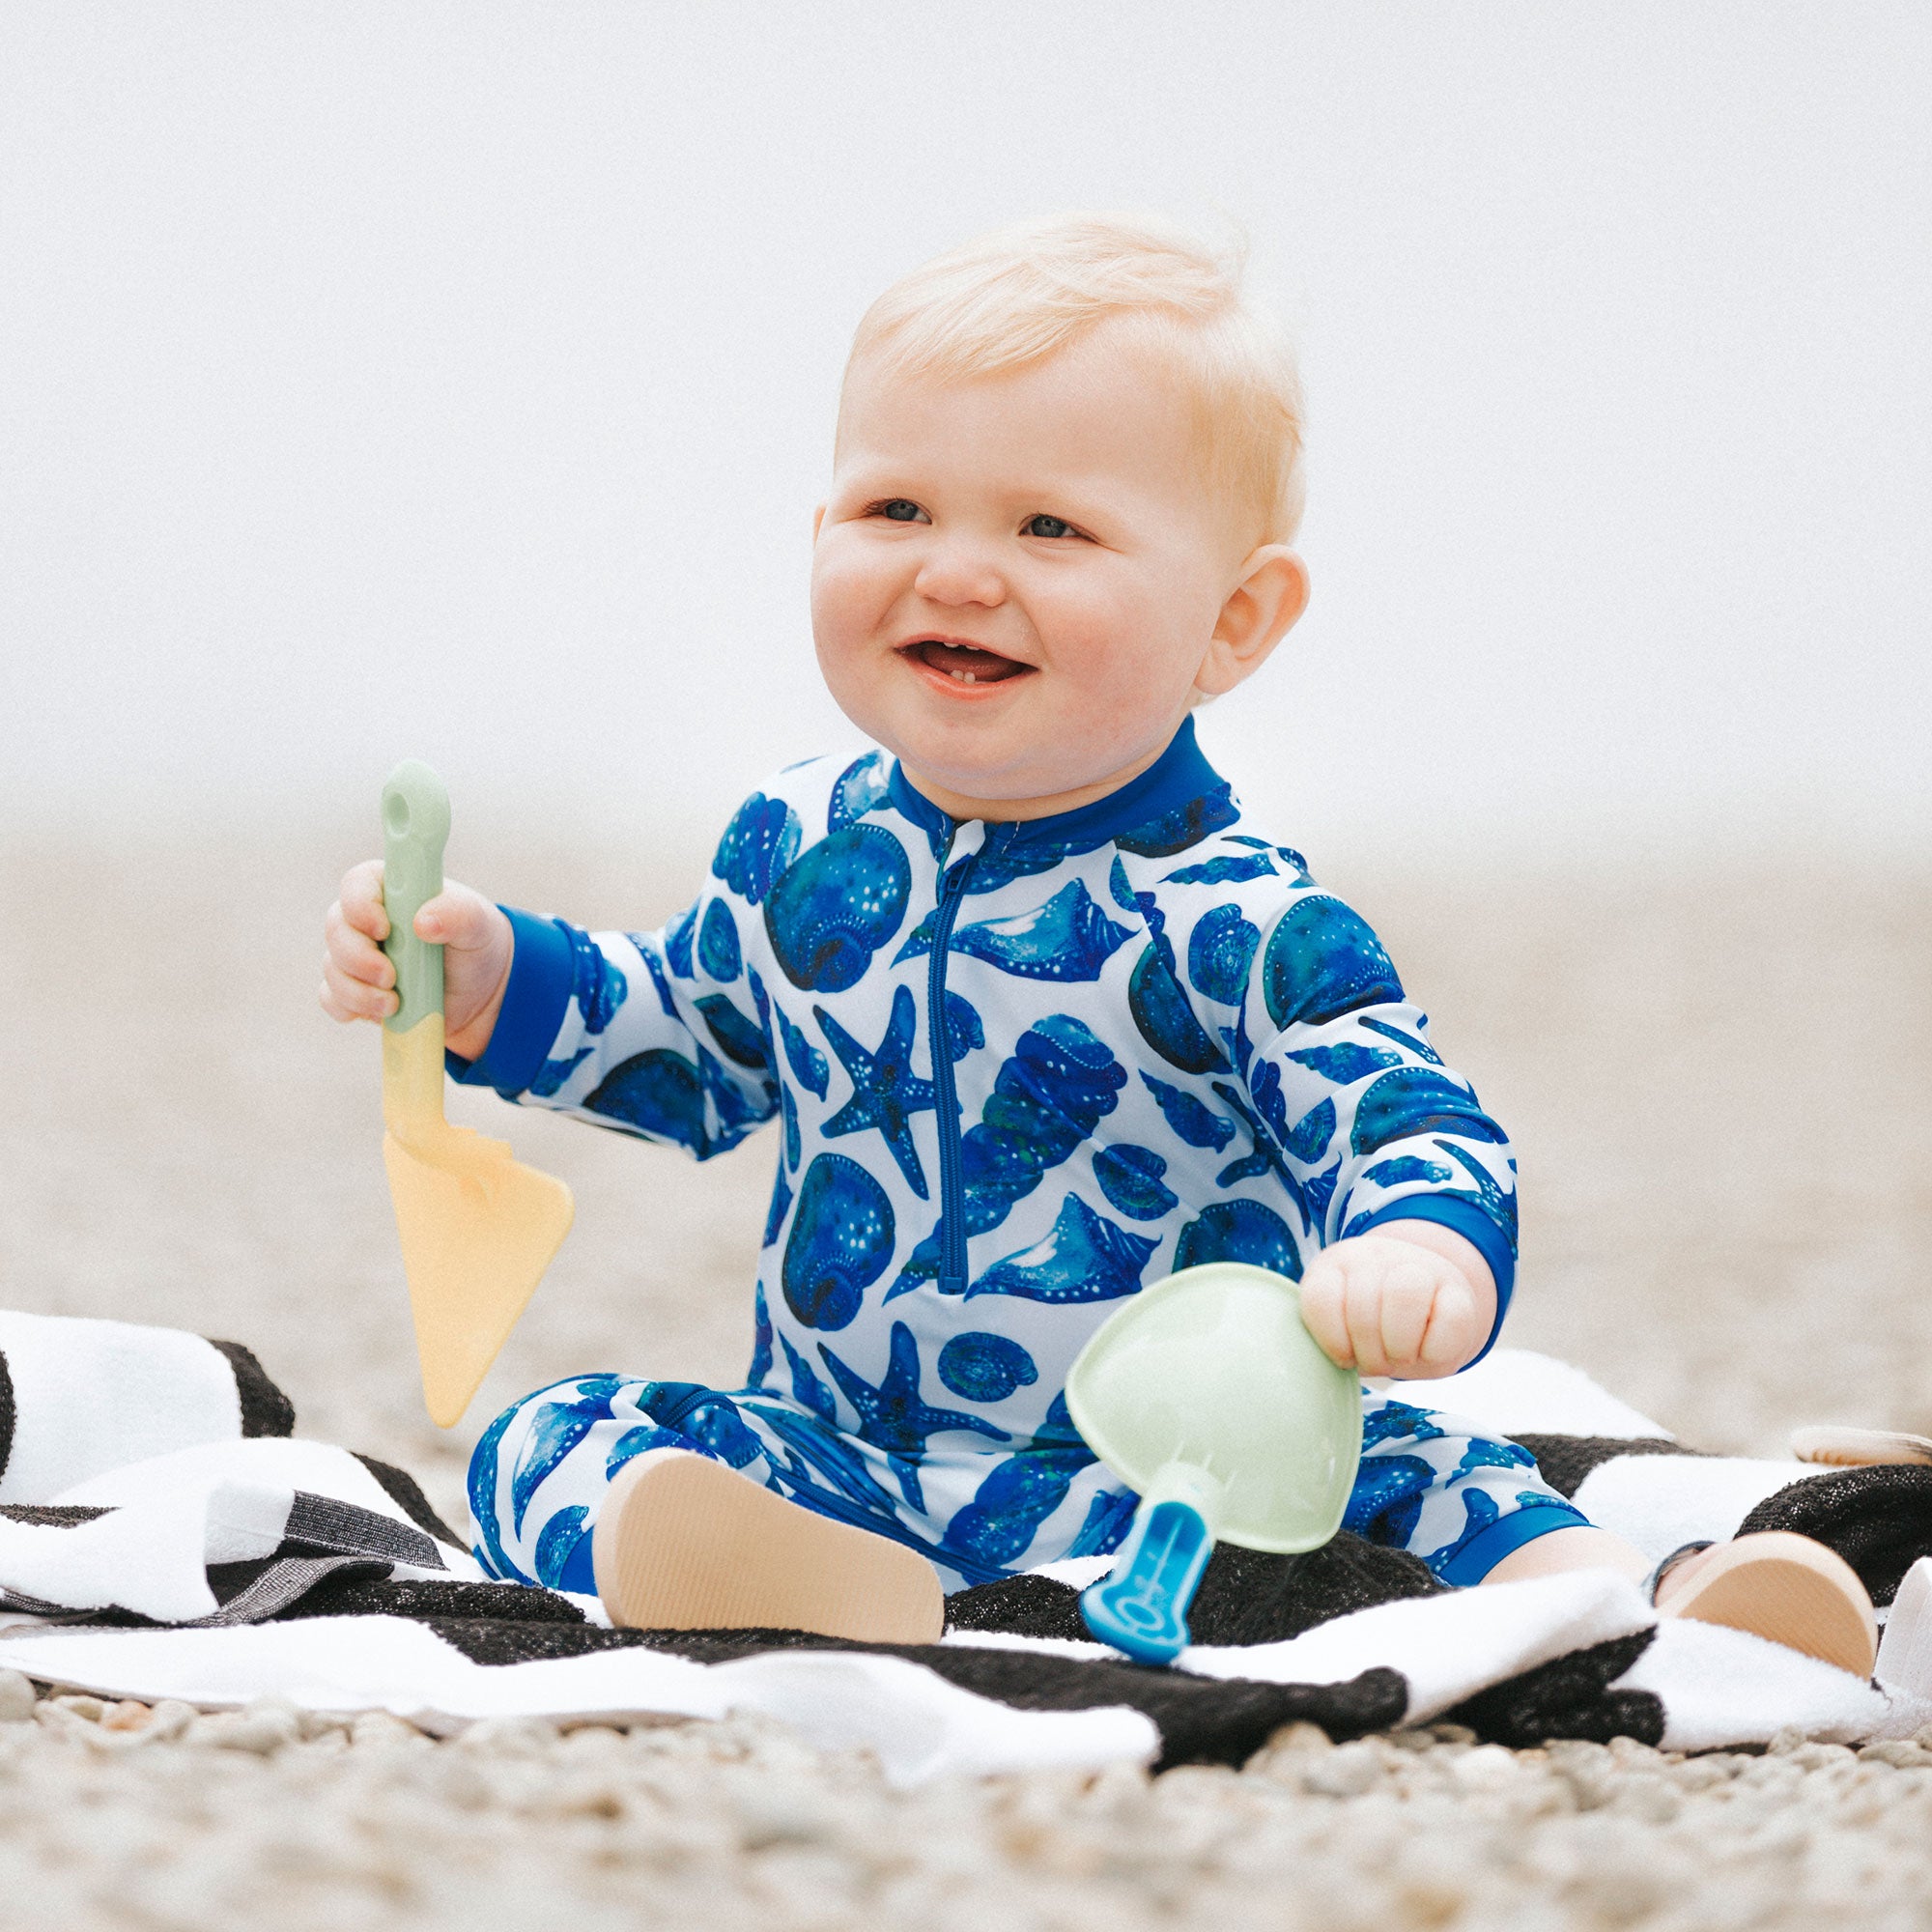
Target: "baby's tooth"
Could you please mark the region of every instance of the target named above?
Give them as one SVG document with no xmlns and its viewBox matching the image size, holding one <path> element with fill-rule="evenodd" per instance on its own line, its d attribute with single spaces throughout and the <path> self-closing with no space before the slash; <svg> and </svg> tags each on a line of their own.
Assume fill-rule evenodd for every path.
<svg viewBox="0 0 1932 1932">
<path fill-rule="evenodd" d="M 976 673 L 970 670 L 961 673 L 964 682 L 969 685 L 974 685 L 977 681 Z"/>
</svg>

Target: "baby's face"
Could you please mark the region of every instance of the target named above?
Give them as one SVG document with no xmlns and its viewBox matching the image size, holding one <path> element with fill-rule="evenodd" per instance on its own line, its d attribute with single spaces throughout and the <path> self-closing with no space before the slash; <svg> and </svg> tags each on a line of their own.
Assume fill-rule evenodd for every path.
<svg viewBox="0 0 1932 1932">
<path fill-rule="evenodd" d="M 1196 688 L 1226 688 L 1210 644 L 1249 553 L 1202 481 L 1198 439 L 1185 401 L 1138 355 L 1124 352 L 1102 327 L 1067 352 L 1014 373 L 945 383 L 859 366 L 848 382 L 833 492 L 818 517 L 812 575 L 813 623 L 820 667 L 841 710 L 900 761 L 921 790 L 956 817 L 1034 817 L 1100 796 L 1151 763 L 1173 736 Z"/>
</svg>

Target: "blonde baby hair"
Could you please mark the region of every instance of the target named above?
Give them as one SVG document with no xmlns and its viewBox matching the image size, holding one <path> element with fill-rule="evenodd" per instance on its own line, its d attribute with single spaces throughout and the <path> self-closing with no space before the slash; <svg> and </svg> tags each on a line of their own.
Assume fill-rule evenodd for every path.
<svg viewBox="0 0 1932 1932">
<path fill-rule="evenodd" d="M 1244 250 L 1237 244 L 1221 254 L 1165 217 L 1081 212 L 1044 218 L 983 235 L 910 272 L 877 298 L 858 324 L 846 374 L 863 361 L 920 377 L 961 379 L 1018 369 L 1065 350 L 1104 323 L 1119 322 L 1190 392 L 1203 440 L 1207 480 L 1228 502 L 1246 538 L 1255 544 L 1292 542 L 1303 513 L 1303 403 L 1293 352 L 1280 327 L 1243 301 Z"/>
</svg>

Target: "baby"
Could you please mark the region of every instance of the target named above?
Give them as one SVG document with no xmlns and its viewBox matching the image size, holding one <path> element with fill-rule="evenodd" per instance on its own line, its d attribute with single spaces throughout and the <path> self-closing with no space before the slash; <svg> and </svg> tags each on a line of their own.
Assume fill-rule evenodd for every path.
<svg viewBox="0 0 1932 1932">
<path fill-rule="evenodd" d="M 1491 1347 L 1510 1300 L 1517 1244 L 1515 1166 L 1504 1132 L 1438 1056 L 1375 933 L 1245 810 L 1196 743 L 1190 711 L 1252 676 L 1304 610 L 1300 397 L 1291 355 L 1215 256 L 1161 223 L 1078 215 L 989 238 L 920 270 L 879 298 L 861 323 L 844 380 L 830 495 L 816 518 L 810 604 L 819 664 L 837 703 L 883 750 L 788 767 L 737 810 L 696 903 L 659 933 L 596 933 L 501 907 L 453 882 L 417 916 L 416 933 L 443 946 L 452 1075 L 706 1158 L 780 1122 L 746 1385 L 728 1391 L 617 1373 L 579 1376 L 522 1400 L 486 1430 L 469 1467 L 476 1553 L 492 1576 L 601 1595 L 615 1622 L 651 1627 L 796 1627 L 875 1640 L 930 1641 L 943 1625 L 942 1591 L 1117 1546 L 1136 1504 L 1080 1440 L 1063 1395 L 1071 1361 L 1119 1300 L 1182 1266 L 1232 1258 L 1297 1279 L 1310 1331 L 1334 1361 L 1374 1378 L 1445 1376 Z M 1650 1566 L 1545 1482 L 1529 1453 L 1463 1420 L 1364 1388 L 1362 1460 L 1346 1524 L 1460 1586 L 1604 1564 L 1642 1578 Z M 1803 1538 L 1766 1537 L 1679 1556 L 1663 1602 L 1870 1668 L 1871 1608 L 1849 1567 Z M 324 1007 L 340 1020 L 393 1010 L 379 865 L 352 870 L 329 916 Z"/>
</svg>

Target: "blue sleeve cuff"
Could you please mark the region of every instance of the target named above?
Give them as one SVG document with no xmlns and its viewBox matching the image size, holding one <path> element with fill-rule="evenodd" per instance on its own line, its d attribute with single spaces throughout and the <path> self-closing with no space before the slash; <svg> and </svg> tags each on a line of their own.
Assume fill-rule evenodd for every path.
<svg viewBox="0 0 1932 1932">
<path fill-rule="evenodd" d="M 574 962 L 570 937 L 560 922 L 544 921 L 513 907 L 501 907 L 513 926 L 514 948 L 510 978 L 492 1036 L 482 1055 L 472 1062 L 455 1053 L 445 1053 L 446 1071 L 460 1084 L 490 1087 L 509 1097 L 526 1091 L 543 1066 L 567 1012 L 574 983 Z"/>
<path fill-rule="evenodd" d="M 1487 1213 L 1469 1202 L 1441 1196 L 1419 1195 L 1399 1199 L 1374 1214 L 1354 1232 L 1365 1233 L 1379 1225 L 1401 1219 L 1423 1220 L 1444 1226 L 1467 1238 L 1479 1251 L 1492 1273 L 1497 1306 L 1492 1331 L 1478 1354 L 1464 1368 L 1483 1358 L 1495 1344 L 1513 1295 L 1516 1260 L 1504 1232 Z"/>
<path fill-rule="evenodd" d="M 1587 1517 L 1571 1505 L 1553 1497 L 1546 1501 L 1537 1497 L 1499 1518 L 1453 1551 L 1436 1572 L 1442 1581 L 1454 1587 L 1468 1587 L 1482 1582 L 1506 1556 L 1542 1536 L 1561 1529 L 1592 1526 Z"/>
</svg>

